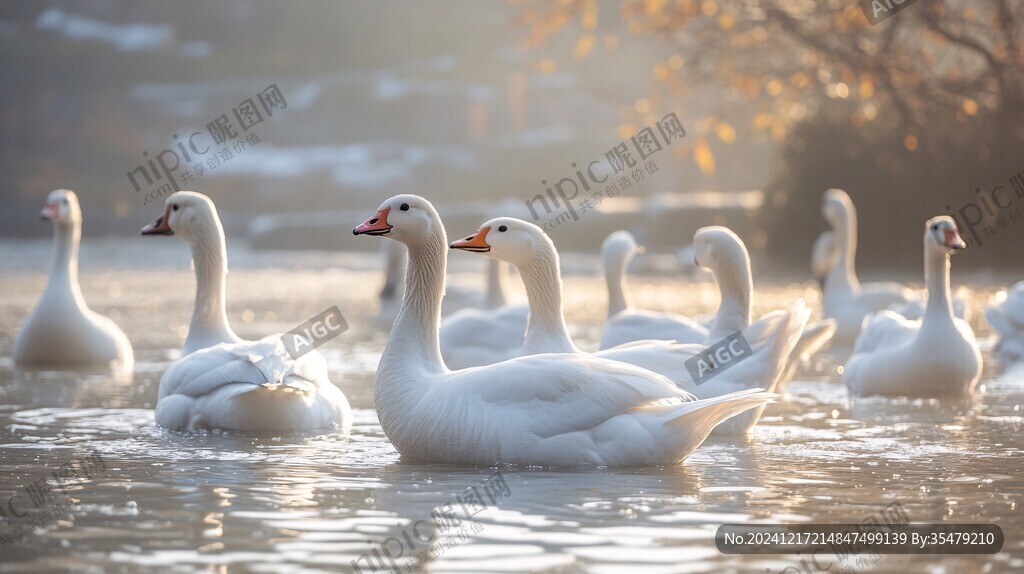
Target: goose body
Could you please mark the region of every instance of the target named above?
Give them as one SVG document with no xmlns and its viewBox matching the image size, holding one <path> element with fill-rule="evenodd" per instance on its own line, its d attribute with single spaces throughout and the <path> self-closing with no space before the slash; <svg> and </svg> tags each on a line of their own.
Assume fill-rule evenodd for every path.
<svg viewBox="0 0 1024 574">
<path fill-rule="evenodd" d="M 792 352 L 801 336 L 809 311 L 804 310 L 802 301 L 798 303 L 790 314 L 785 314 L 771 324 L 753 356 L 699 385 L 695 383 L 685 362 L 706 348 L 700 344 L 683 344 L 672 341 L 648 340 L 637 341 L 587 354 L 575 345 L 566 326 L 562 307 L 563 285 L 561 278 L 558 252 L 550 237 L 537 225 L 516 218 L 502 217 L 485 222 L 473 235 L 451 243 L 452 248 L 481 253 L 514 265 L 525 283 L 530 311 L 525 340 L 520 356 L 548 353 L 583 354 L 632 364 L 668 377 L 680 388 L 702 399 L 754 388 L 764 388 L 771 391 L 778 382 Z M 743 433 L 756 423 L 760 410 L 755 409 L 724 422 L 715 429 L 715 434 L 728 432 Z"/>
<path fill-rule="evenodd" d="M 640 248 L 631 234 L 625 231 L 616 231 L 607 237 L 602 245 L 602 257 L 604 265 L 609 296 L 608 314 L 599 348 L 605 349 L 631 342 L 650 339 L 669 340 L 685 343 L 703 343 L 707 339 L 708 329 L 699 323 L 687 317 L 676 314 L 633 309 L 626 303 L 624 281 L 627 267 Z"/>
<path fill-rule="evenodd" d="M 990 326 L 996 335 L 996 349 L 1002 357 L 1013 360 L 1024 359 L 1024 282 L 1019 282 L 1008 290 L 1002 291 L 996 294 L 986 307 L 985 316 Z"/>
<path fill-rule="evenodd" d="M 405 300 L 380 360 L 375 383 L 375 401 L 381 426 L 402 457 L 439 462 L 482 465 L 511 464 L 567 466 L 631 466 L 674 463 L 685 459 L 721 420 L 767 403 L 774 395 L 757 390 L 697 401 L 665 377 L 629 364 L 581 354 L 559 353 L 520 357 L 490 365 L 450 371 L 441 358 L 438 330 L 447 259 L 447 238 L 437 212 L 427 200 L 414 195 L 400 195 L 385 201 L 375 215 L 352 230 L 355 235 L 384 235 L 406 244 L 410 257 Z"/>
<path fill-rule="evenodd" d="M 742 332 L 754 350 L 763 346 L 782 317 L 779 312 L 767 315 L 751 323 L 753 288 L 749 254 L 744 244 L 731 230 L 716 225 L 698 230 L 693 243 L 694 263 L 711 272 L 718 283 L 721 303 L 710 324 L 706 325 L 675 315 L 630 310 L 625 302 L 622 276 L 627 264 L 637 251 L 637 246 L 631 235 L 623 231 L 612 233 L 602 246 L 609 294 L 609 316 L 601 345 L 601 349 L 642 339 L 661 339 L 709 346 L 738 331 Z M 790 349 L 784 374 L 776 379 L 776 384 L 785 384 L 791 379 L 799 363 L 824 346 L 836 331 L 834 321 L 828 320 L 801 328 L 796 343 Z"/>
<path fill-rule="evenodd" d="M 326 364 L 322 356 L 314 350 L 293 361 L 284 347 L 278 334 L 260 340 L 220 344 L 198 350 L 175 362 L 161 380 L 155 418 L 158 425 L 176 430 L 223 429 L 242 431 L 297 431 L 346 427 L 351 419 L 350 407 L 342 392 L 328 379 Z"/>
<path fill-rule="evenodd" d="M 914 298 L 913 291 L 896 283 L 878 283 L 862 286 L 857 278 L 855 267 L 857 240 L 857 223 L 856 210 L 848 195 L 840 189 L 830 189 L 825 194 L 823 202 L 823 215 L 830 224 L 836 244 L 835 257 L 830 270 L 826 276 L 823 297 L 823 315 L 836 321 L 835 343 L 844 347 L 852 346 L 860 332 L 864 318 L 871 313 L 887 309 L 891 306 L 906 303 Z"/>
<path fill-rule="evenodd" d="M 517 356 L 523 343 L 529 309 L 526 305 L 508 305 L 504 293 L 501 264 L 496 260 L 487 260 L 487 288 L 484 308 L 464 308 L 444 318 L 440 325 L 440 338 L 442 357 L 451 368 L 459 369 L 495 363 Z"/>
<path fill-rule="evenodd" d="M 710 226 L 699 229 L 694 236 L 695 262 L 711 272 L 719 286 L 721 302 L 710 327 L 705 344 L 712 344 L 736 332 L 743 332 L 751 345 L 760 345 L 765 333 L 770 332 L 770 326 L 780 312 L 770 313 L 751 323 L 754 291 L 753 287 L 750 255 L 743 241 L 730 229 L 720 226 Z M 792 379 L 799 364 L 818 351 L 832 339 L 836 329 L 835 321 L 828 319 L 802 327 L 787 359 L 785 371 L 778 380 L 778 385 L 785 385 Z"/>
<path fill-rule="evenodd" d="M 528 315 L 528 307 L 523 305 L 509 305 L 491 310 L 467 308 L 459 310 L 443 320 L 440 338 L 442 354 L 447 364 L 456 369 L 492 364 L 517 356 L 522 346 Z"/>
<path fill-rule="evenodd" d="M 156 413 L 156 424 L 174 430 L 218 429 L 255 432 L 260 431 L 281 432 L 338 429 L 347 430 L 351 423 L 351 409 L 343 393 L 329 380 L 325 361 L 317 351 L 311 350 L 294 360 L 277 334 L 258 341 L 243 341 L 229 327 L 225 308 L 226 252 L 224 234 L 213 201 L 201 194 L 183 191 L 168 196 L 164 214 L 141 231 L 143 235 L 180 235 L 191 244 L 197 283 L 195 308 L 181 356 L 161 378 Z"/>
<path fill-rule="evenodd" d="M 48 283 L 38 303 L 21 327 L 14 341 L 12 352 L 16 364 L 29 366 L 64 367 L 110 366 L 118 370 L 130 371 L 133 366 L 133 352 L 130 342 L 123 332 L 113 321 L 91 310 L 82 296 L 78 281 L 78 251 L 81 234 L 82 214 L 77 196 L 73 191 L 62 189 L 49 193 L 41 218 L 54 222 L 54 258 Z"/>
<path fill-rule="evenodd" d="M 953 315 L 949 289 L 949 253 L 965 249 L 952 218 L 942 216 L 929 220 L 924 235 L 925 276 L 928 292 L 927 308 L 921 321 L 911 321 L 892 311 L 883 311 L 868 318 L 844 369 L 844 381 L 853 393 L 863 395 L 887 395 L 925 397 L 968 394 L 972 391 L 980 378 L 982 367 L 981 355 L 969 324 Z"/>
</svg>

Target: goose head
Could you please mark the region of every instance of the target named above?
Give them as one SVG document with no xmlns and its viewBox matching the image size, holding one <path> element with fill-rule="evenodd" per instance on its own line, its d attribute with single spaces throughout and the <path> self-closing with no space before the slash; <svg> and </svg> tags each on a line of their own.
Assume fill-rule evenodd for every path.
<svg viewBox="0 0 1024 574">
<path fill-rule="evenodd" d="M 840 189 L 833 188 L 826 191 L 823 198 L 822 215 L 835 229 L 846 222 L 850 213 L 852 213 L 853 207 L 852 201 L 847 193 Z"/>
<path fill-rule="evenodd" d="M 937 216 L 927 221 L 924 236 L 924 241 L 926 253 L 946 255 L 964 250 L 966 245 L 959 233 L 954 220 L 948 216 Z"/>
<path fill-rule="evenodd" d="M 643 247 L 639 246 L 632 234 L 624 230 L 620 230 L 612 233 L 603 241 L 601 252 L 604 261 L 607 267 L 617 261 L 620 266 L 625 267 L 636 254 L 645 252 Z"/>
<path fill-rule="evenodd" d="M 191 241 L 212 229 L 219 229 L 219 217 L 214 203 L 205 195 L 189 191 L 179 191 L 168 197 L 165 203 L 165 209 L 163 214 L 141 230 L 141 235 L 179 235 L 187 240 Z"/>
<path fill-rule="evenodd" d="M 540 227 L 526 221 L 509 217 L 501 217 L 486 221 L 475 233 L 451 243 L 449 248 L 480 253 L 499 260 L 508 262 L 519 267 L 524 267 L 540 253 L 543 248 L 550 245 L 550 241 Z"/>
<path fill-rule="evenodd" d="M 425 242 L 430 236 L 439 233 L 440 219 L 436 211 L 429 201 L 419 196 L 410 194 L 395 195 L 382 203 L 375 214 L 353 229 L 353 235 L 363 235 L 384 236 L 409 246 Z"/>
<path fill-rule="evenodd" d="M 59 225 L 71 225 L 81 223 L 82 215 L 79 202 L 77 196 L 73 191 L 66 189 L 59 189 L 53 191 L 48 195 L 46 204 L 43 209 L 40 215 L 42 220 L 49 220 Z"/>
<path fill-rule="evenodd" d="M 728 228 L 719 226 L 709 226 L 700 229 L 695 233 L 693 242 L 694 250 L 694 262 L 700 266 L 718 274 L 728 265 L 746 265 L 746 248 L 738 236 Z"/>
</svg>

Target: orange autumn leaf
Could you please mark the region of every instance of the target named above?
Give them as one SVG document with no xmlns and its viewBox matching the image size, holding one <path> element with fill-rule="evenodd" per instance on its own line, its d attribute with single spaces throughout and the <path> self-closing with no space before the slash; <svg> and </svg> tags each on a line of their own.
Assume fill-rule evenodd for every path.
<svg viewBox="0 0 1024 574">
<path fill-rule="evenodd" d="M 582 15 L 582 24 L 584 28 L 589 31 L 594 30 L 597 26 L 598 21 L 596 4 L 593 0 L 585 4 Z"/>
<path fill-rule="evenodd" d="M 587 56 L 592 49 L 594 44 L 594 35 L 586 34 L 581 36 L 575 47 L 573 58 L 577 60 L 581 60 Z"/>
<path fill-rule="evenodd" d="M 655 16 L 659 14 L 662 10 L 665 4 L 666 4 L 666 0 L 644 0 L 643 4 L 645 4 L 643 8 L 646 15 L 651 16 Z"/>
<path fill-rule="evenodd" d="M 701 172 L 706 176 L 712 176 L 715 172 L 715 162 L 714 157 L 707 143 L 703 139 L 698 141 L 694 149 L 694 159 Z"/>
<path fill-rule="evenodd" d="M 730 124 L 724 123 L 718 123 L 715 127 L 716 134 L 721 141 L 730 144 L 735 142 L 736 138 L 736 131 Z"/>
</svg>

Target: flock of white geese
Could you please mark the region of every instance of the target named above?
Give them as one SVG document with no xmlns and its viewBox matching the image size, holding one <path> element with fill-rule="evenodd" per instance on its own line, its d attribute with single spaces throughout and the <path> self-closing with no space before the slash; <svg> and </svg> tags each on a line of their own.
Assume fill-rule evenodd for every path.
<svg viewBox="0 0 1024 574">
<path fill-rule="evenodd" d="M 712 434 L 744 435 L 793 375 L 799 363 L 828 345 L 845 357 L 843 378 L 851 394 L 923 397 L 963 396 L 973 391 L 982 372 L 982 358 L 971 327 L 963 318 L 965 306 L 950 289 L 950 255 L 966 248 L 952 219 L 941 215 L 926 222 L 923 232 L 924 294 L 895 283 L 860 284 L 855 271 L 857 228 L 855 208 L 847 193 L 833 188 L 824 194 L 823 215 L 831 227 L 814 246 L 811 271 L 823 282 L 822 321 L 813 323 L 803 300 L 755 319 L 752 315 L 753 284 L 748 250 L 737 235 L 725 227 L 702 227 L 693 238 L 694 261 L 715 275 L 722 301 L 713 318 L 698 319 L 630 307 L 627 300 L 624 274 L 639 247 L 628 232 L 613 232 L 602 245 L 609 304 L 599 351 L 587 353 L 574 343 L 564 318 L 559 253 L 540 226 L 507 216 L 484 222 L 474 233 L 450 243 L 439 214 L 427 199 L 400 194 L 385 201 L 374 215 L 353 229 L 355 235 L 381 236 L 393 241 L 382 299 L 396 299 L 394 320 L 376 372 L 375 407 L 382 428 L 401 456 L 416 460 L 476 465 L 629 466 L 679 463 Z M 227 260 L 225 235 L 214 203 L 202 194 L 182 190 L 167 198 L 163 215 L 141 230 L 142 235 L 176 235 L 189 242 L 197 285 L 194 310 L 180 358 L 162 376 L 154 420 L 163 428 L 185 431 L 212 429 L 255 432 L 348 430 L 353 415 L 344 394 L 329 380 L 326 361 L 315 349 L 293 360 L 276 333 L 257 341 L 243 341 L 231 330 L 225 310 Z M 66 368 L 88 365 L 115 365 L 131 370 L 134 356 L 128 338 L 113 322 L 89 309 L 78 287 L 77 257 L 83 215 L 74 191 L 51 192 L 41 216 L 54 223 L 55 255 L 48 285 L 14 340 L 13 357 L 18 365 Z M 489 296 L 484 306 L 442 316 L 448 252 L 451 248 L 489 256 Z M 1012 358 L 1024 358 L 1024 284 L 998 294 L 985 310 L 988 322 L 999 337 L 998 350 Z M 687 360 L 736 331 L 743 334 L 753 354 L 698 385 L 686 367 Z M 506 305 L 500 287 L 498 262 L 514 265 L 525 285 L 529 306 Z"/>
</svg>

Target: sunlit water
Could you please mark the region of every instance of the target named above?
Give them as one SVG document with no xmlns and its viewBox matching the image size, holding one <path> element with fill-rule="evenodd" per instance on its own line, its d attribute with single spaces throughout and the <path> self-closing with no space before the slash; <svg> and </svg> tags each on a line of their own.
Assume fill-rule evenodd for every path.
<svg viewBox="0 0 1024 574">
<path fill-rule="evenodd" d="M 108 571 L 347 572 L 356 560 L 364 572 L 393 570 L 379 560 L 385 542 L 401 571 L 474 572 L 752 572 L 1007 572 L 1024 570 L 1024 454 L 1022 450 L 1024 371 L 998 366 L 986 351 L 985 390 L 968 403 L 946 404 L 912 400 L 850 399 L 829 357 L 819 357 L 802 370 L 746 440 L 709 440 L 680 466 L 627 470 L 561 470 L 501 468 L 510 492 L 468 520 L 443 532 L 431 513 L 448 502 L 464 520 L 457 496 L 488 479 L 495 470 L 402 462 L 383 434 L 373 410 L 372 376 L 387 333 L 388 323 L 375 320 L 378 259 L 372 255 L 257 253 L 232 247 L 228 315 L 241 336 L 251 338 L 286 330 L 337 303 L 352 327 L 323 348 L 334 382 L 346 393 L 356 412 L 351 436 L 246 437 L 228 434 L 186 435 L 159 430 L 152 420 L 159 378 L 175 357 L 191 311 L 193 285 L 186 248 L 180 240 L 157 238 L 126 246 L 112 241 L 83 246 L 82 289 L 92 308 L 117 320 L 133 342 L 137 364 L 131 377 L 115 378 L 106 373 L 25 372 L 14 369 L 9 350 L 18 325 L 38 297 L 49 261 L 49 246 L 43 242 L 0 242 L 0 512 L 32 510 L 31 485 L 91 451 L 104 463 L 52 499 L 66 511 L 45 521 L 37 511 L 0 525 L 0 536 L 33 519 L 41 524 L 0 548 L 0 572 Z M 731 556 L 718 553 L 712 540 L 719 524 L 743 522 L 850 523 L 873 517 L 898 500 L 913 522 L 995 523 L 1002 527 L 1007 542 L 996 556 L 885 556 L 878 560 L 819 555 L 817 566 L 798 556 Z M 593 349 L 604 312 L 603 286 L 592 258 L 572 258 L 578 272 L 567 276 L 567 311 L 581 344 Z M 629 287 L 635 304 L 696 314 L 713 310 L 717 297 L 712 285 L 691 285 L 670 277 L 633 278 Z M 800 296 L 815 300 L 814 284 L 786 285 L 758 285 L 757 311 L 764 312 Z M 479 260 L 469 254 L 452 256 L 453 298 L 479 287 Z M 978 287 L 973 304 L 977 311 L 992 289 Z M 414 532 L 431 543 L 405 538 Z"/>
</svg>

